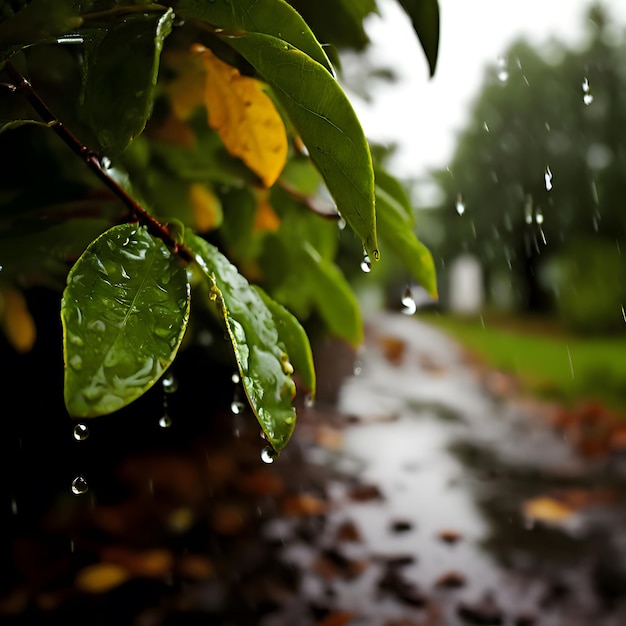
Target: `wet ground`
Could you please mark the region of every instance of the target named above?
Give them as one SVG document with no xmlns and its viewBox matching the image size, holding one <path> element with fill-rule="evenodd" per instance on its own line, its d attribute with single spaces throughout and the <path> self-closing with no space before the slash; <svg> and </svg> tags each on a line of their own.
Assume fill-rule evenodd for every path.
<svg viewBox="0 0 626 626">
<path fill-rule="evenodd" d="M 385 314 L 369 321 L 367 342 L 358 355 L 334 345 L 319 348 L 318 361 L 322 385 L 316 408 L 300 407 L 295 439 L 273 465 L 264 465 L 259 457 L 263 444 L 252 418 L 222 410 L 198 427 L 198 401 L 189 392 L 207 372 L 179 375 L 178 391 L 167 396 L 171 423 L 163 428 L 161 400 L 140 406 L 142 415 L 119 432 L 125 413 L 92 423 L 89 438 L 60 445 L 58 431 L 69 441 L 72 429 L 61 418 L 30 433 L 27 424 L 9 430 L 4 472 L 2 566 L 0 582 L 0 624 L 134 624 L 138 625 L 385 626 L 490 624 L 559 626 L 626 625 L 626 477 L 622 458 L 604 455 L 593 460 L 581 458 L 559 430 L 550 425 L 542 406 L 516 398 L 514 380 L 470 366 L 459 348 L 439 332 L 405 315 Z M 87 491 L 77 496 L 68 487 L 78 474 L 85 477 Z M 231 395 L 237 390 L 227 379 L 219 384 Z"/>
</svg>

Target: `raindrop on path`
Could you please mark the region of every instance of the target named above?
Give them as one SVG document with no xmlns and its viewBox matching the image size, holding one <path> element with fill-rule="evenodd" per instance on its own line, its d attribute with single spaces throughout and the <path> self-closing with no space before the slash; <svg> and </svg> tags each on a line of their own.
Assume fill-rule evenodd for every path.
<svg viewBox="0 0 626 626">
<path fill-rule="evenodd" d="M 73 437 L 78 441 L 83 441 L 89 437 L 89 429 L 87 425 L 82 423 L 78 423 L 73 430 Z"/>
<path fill-rule="evenodd" d="M 74 477 L 71 486 L 71 490 L 74 495 L 81 495 L 87 492 L 88 486 L 86 479 L 81 475 Z"/>
<path fill-rule="evenodd" d="M 269 464 L 273 463 L 277 455 L 274 449 L 269 446 L 265 446 L 261 452 L 261 459 L 264 463 Z"/>
</svg>

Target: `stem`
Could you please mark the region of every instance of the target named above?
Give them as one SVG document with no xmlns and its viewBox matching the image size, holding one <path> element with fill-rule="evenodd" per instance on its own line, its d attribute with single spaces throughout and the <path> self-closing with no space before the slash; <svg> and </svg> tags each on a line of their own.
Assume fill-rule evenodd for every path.
<svg viewBox="0 0 626 626">
<path fill-rule="evenodd" d="M 194 255 L 184 244 L 180 244 L 174 240 L 167 225 L 162 224 L 138 204 L 103 168 L 97 154 L 84 145 L 80 141 L 55 115 L 31 85 L 14 66 L 11 62 L 7 61 L 4 68 L 13 84 L 4 86 L 15 93 L 23 94 L 25 98 L 42 119 L 76 155 L 80 157 L 95 174 L 121 201 L 129 210 L 136 220 L 145 227 L 150 234 L 162 240 L 165 245 L 175 254 L 184 261 L 188 263 L 194 260 Z"/>
</svg>

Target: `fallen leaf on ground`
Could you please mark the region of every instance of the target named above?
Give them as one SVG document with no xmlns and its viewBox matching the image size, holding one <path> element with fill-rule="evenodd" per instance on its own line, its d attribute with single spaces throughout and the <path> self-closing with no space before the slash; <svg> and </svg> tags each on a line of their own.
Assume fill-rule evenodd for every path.
<svg viewBox="0 0 626 626">
<path fill-rule="evenodd" d="M 283 512 L 287 515 L 300 516 L 312 516 L 324 514 L 327 510 L 328 506 L 326 502 L 310 494 L 305 493 L 287 497 L 283 501 L 282 506 Z"/>
<path fill-rule="evenodd" d="M 79 571 L 76 577 L 75 584 L 78 589 L 84 592 L 91 593 L 104 593 L 126 582 L 130 577 L 129 572 L 121 566 L 113 563 L 96 563 L 85 567 Z"/>
<path fill-rule="evenodd" d="M 570 518 L 576 512 L 573 508 L 563 502 L 554 499 L 550 497 L 544 496 L 525 501 L 522 506 L 524 516 L 530 520 L 556 524 L 562 523 Z"/>
</svg>

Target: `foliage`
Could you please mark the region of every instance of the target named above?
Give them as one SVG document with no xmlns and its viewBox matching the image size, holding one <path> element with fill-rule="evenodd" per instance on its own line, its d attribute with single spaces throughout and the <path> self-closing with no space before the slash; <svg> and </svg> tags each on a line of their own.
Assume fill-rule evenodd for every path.
<svg viewBox="0 0 626 626">
<path fill-rule="evenodd" d="M 314 396 L 315 376 L 310 345 L 302 325 L 315 312 L 330 332 L 356 344 L 362 339 L 362 322 L 354 294 L 335 262 L 338 251 L 337 224 L 345 220 L 373 260 L 378 260 L 377 217 L 382 238 L 432 296 L 437 294 L 432 258 L 413 232 L 413 212 L 399 183 L 382 170 L 375 174 L 367 140 L 320 41 L 359 48 L 365 45 L 363 18 L 376 8 L 373 0 L 337 4 L 343 20 L 327 31 L 328 17 L 303 8 L 309 24 L 284 0 L 169 0 L 159 4 L 136 0 L 34 0 L 0 3 L 0 57 L 3 87 L 0 97 L 0 146 L 7 159 L 0 173 L 0 314 L 4 331 L 16 350 L 27 351 L 35 340 L 35 330 L 21 290 L 37 284 L 62 289 L 66 407 L 73 418 L 87 418 L 114 412 L 144 394 L 171 365 L 178 351 L 205 328 L 213 332 L 215 357 L 223 354 L 222 336 L 231 349 L 225 367 L 235 367 L 248 401 L 274 451 L 284 448 L 295 426 L 296 371 L 300 385 Z M 413 22 L 432 71 L 435 66 L 438 43 L 438 6 L 431 0 L 425 5 L 402 2 Z"/>
<path fill-rule="evenodd" d="M 462 133 L 448 170 L 434 173 L 444 195 L 442 205 L 430 215 L 442 225 L 443 239 L 438 250 L 448 259 L 465 250 L 480 258 L 488 280 L 504 268 L 509 274 L 515 296 L 525 311 L 554 310 L 557 295 L 545 272 L 569 241 L 588 241 L 590 246 L 601 246 L 607 250 L 603 274 L 623 271 L 623 260 L 607 251 L 623 249 L 626 242 L 626 214 L 623 209 L 625 160 L 623 148 L 626 138 L 626 75 L 622 67 L 626 52 L 626 41 L 611 34 L 607 20 L 599 20 L 597 7 L 587 20 L 588 46 L 581 50 L 569 49 L 555 40 L 543 48 L 523 42 L 512 44 L 498 64 L 487 71 L 484 85 L 473 106 L 468 125 Z M 579 264 L 586 265 L 585 249 L 581 248 Z M 619 307 L 614 307 L 613 317 L 620 315 Z"/>
</svg>

